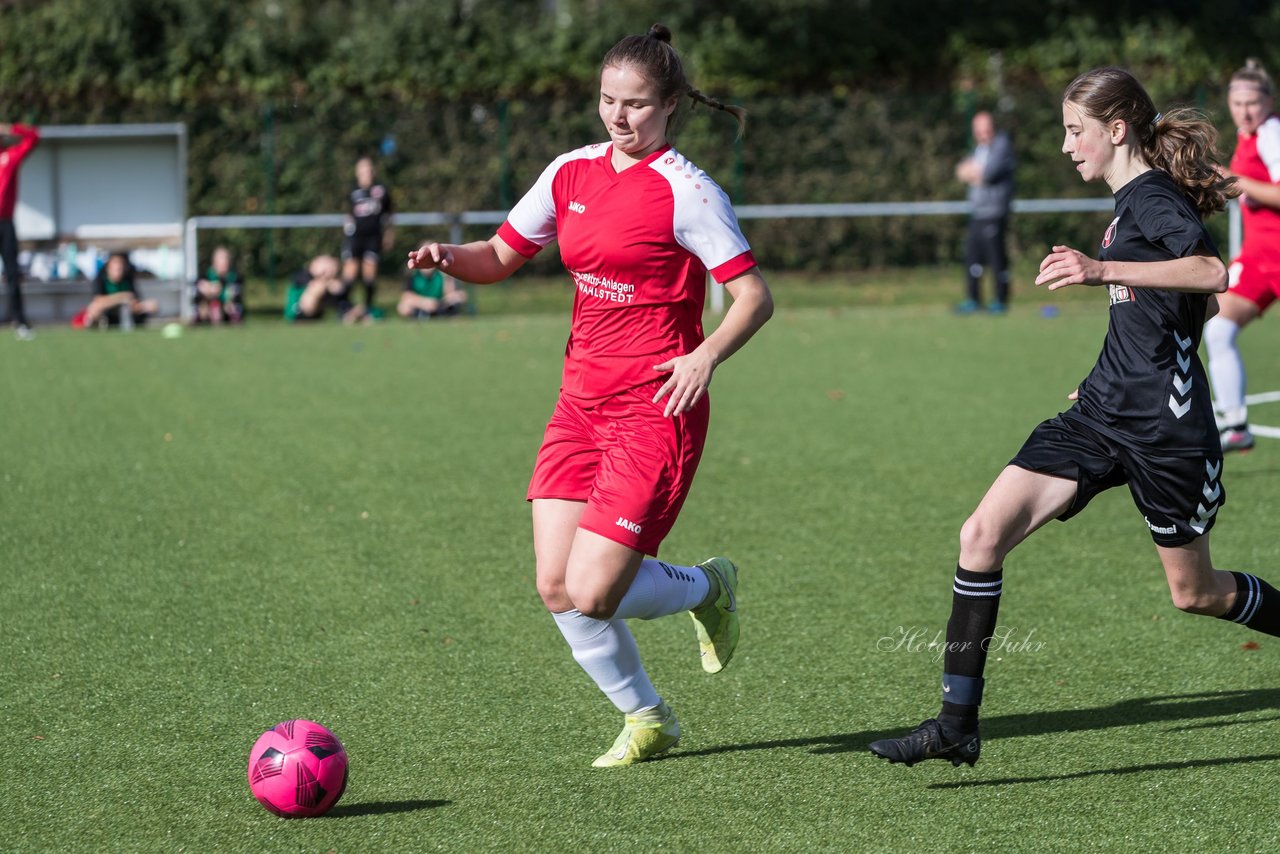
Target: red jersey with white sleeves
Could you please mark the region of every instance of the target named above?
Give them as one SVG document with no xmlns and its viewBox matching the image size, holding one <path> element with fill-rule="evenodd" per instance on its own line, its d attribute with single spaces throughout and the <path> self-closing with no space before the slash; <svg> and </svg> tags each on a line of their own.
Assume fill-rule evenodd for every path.
<svg viewBox="0 0 1280 854">
<path fill-rule="evenodd" d="M 612 166 L 612 145 L 601 142 L 557 157 L 510 213 L 497 235 L 522 256 L 531 257 L 558 237 L 562 261 L 575 282 L 576 290 L 561 392 L 584 402 L 603 399 L 664 377 L 653 366 L 695 349 L 703 341 L 702 316 L 707 272 L 722 283 L 740 275 L 756 265 L 726 194 L 708 176 L 668 145 L 619 174 Z"/>
<path fill-rule="evenodd" d="M 13 122 L 11 126 L 13 134 L 20 138 L 16 144 L 0 150 L 0 220 L 13 220 L 16 205 L 18 178 L 18 171 L 23 160 L 39 142 L 39 131 L 34 127 Z"/>
<path fill-rule="evenodd" d="M 1238 143 L 1230 164 L 1231 171 L 1248 178 L 1272 184 L 1280 184 L 1280 118 L 1272 114 L 1252 136 L 1238 135 Z M 1280 209 L 1253 204 L 1246 196 L 1242 200 L 1241 208 L 1245 240 L 1240 257 L 1249 259 L 1256 268 L 1272 272 L 1280 271 Z"/>
</svg>

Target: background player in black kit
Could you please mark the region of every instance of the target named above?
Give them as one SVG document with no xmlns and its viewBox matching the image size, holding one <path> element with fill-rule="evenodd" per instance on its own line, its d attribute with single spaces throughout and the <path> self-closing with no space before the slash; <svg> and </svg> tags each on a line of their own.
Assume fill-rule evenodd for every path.
<svg viewBox="0 0 1280 854">
<path fill-rule="evenodd" d="M 358 275 L 364 287 L 366 312 L 372 312 L 380 254 L 390 249 L 394 240 L 394 230 L 391 225 L 392 204 L 389 191 L 384 185 L 375 182 L 375 171 L 371 158 L 364 157 L 357 161 L 355 169 L 357 184 L 349 194 L 349 211 L 344 227 L 345 236 L 342 248 L 342 281 L 349 291 Z"/>
<path fill-rule="evenodd" d="M 1101 68 L 1083 74 L 1068 86 L 1062 104 L 1066 152 L 1085 181 L 1104 180 L 1116 195 L 1115 217 L 1103 236 L 1099 261 L 1067 246 L 1055 246 L 1042 263 L 1036 283 L 1052 290 L 1075 284 L 1109 285 L 1110 325 L 1098 361 L 1073 397 L 1074 407 L 1038 426 L 963 526 L 944 659 L 942 710 L 905 737 L 873 742 L 872 754 L 909 765 L 928 758 L 975 764 L 980 752 L 978 718 L 987 648 L 995 629 L 1005 555 L 1050 519 L 1069 519 L 1103 490 L 1126 483 L 1155 543 L 1176 608 L 1230 620 L 1272 635 L 1280 635 L 1280 593 L 1253 575 L 1215 570 L 1210 559 L 1208 534 L 1226 497 L 1220 482 L 1222 456 L 1207 380 L 1196 352 L 1213 294 L 1226 290 L 1227 274 L 1201 218 L 1224 207 L 1233 185 L 1216 174 L 1210 161 L 1217 132 L 1203 116 L 1187 109 L 1160 116 L 1140 83 L 1122 68 Z"/>
</svg>

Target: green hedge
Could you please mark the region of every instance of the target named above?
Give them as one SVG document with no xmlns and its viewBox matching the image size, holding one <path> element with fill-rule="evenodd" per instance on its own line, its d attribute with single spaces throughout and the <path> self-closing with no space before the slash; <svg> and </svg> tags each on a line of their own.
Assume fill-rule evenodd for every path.
<svg viewBox="0 0 1280 854">
<path fill-rule="evenodd" d="M 1105 195 L 1105 188 L 1082 186 L 1060 153 L 1059 92 L 1076 72 L 1105 62 L 1127 65 L 1147 81 L 1159 106 L 1181 101 L 1206 106 L 1225 130 L 1222 84 L 1244 58 L 1280 41 L 1280 6 L 1243 0 L 1160 8 L 1130 0 L 1027 3 L 978 0 L 927 3 L 914 0 L 761 0 L 757 3 L 544 0 L 0 0 L 0 118 L 52 123 L 183 121 L 190 131 L 190 209 L 193 214 L 306 213 L 340 210 L 356 156 L 396 144 L 380 166 L 401 210 L 506 209 L 557 153 L 602 138 L 593 95 L 598 58 L 616 38 L 659 19 L 671 25 L 697 86 L 750 108 L 749 132 L 739 143 L 727 117 L 694 110 L 677 144 L 742 203 L 957 199 L 964 195 L 951 170 L 968 144 L 968 118 L 976 107 L 991 107 L 1016 137 L 1020 197 Z M 960 254 L 961 218 L 751 222 L 745 227 L 763 262 L 770 267 L 817 271 L 953 261 Z M 248 273 L 288 270 L 314 252 L 337 250 L 336 233 L 249 231 L 216 235 L 240 249 Z M 1098 215 L 1017 217 L 1011 233 L 1015 254 L 1034 255 L 1056 240 L 1089 246 L 1106 221 Z M 402 249 L 424 235 L 402 231 Z M 541 259 L 534 269 L 550 271 L 555 259 Z"/>
</svg>

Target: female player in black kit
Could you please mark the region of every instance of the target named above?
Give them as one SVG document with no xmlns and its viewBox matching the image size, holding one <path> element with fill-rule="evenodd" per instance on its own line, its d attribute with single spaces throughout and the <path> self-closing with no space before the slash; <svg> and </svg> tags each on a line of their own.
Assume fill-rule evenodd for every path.
<svg viewBox="0 0 1280 854">
<path fill-rule="evenodd" d="M 1207 379 L 1196 352 L 1213 294 L 1225 291 L 1228 276 L 1201 218 L 1223 208 L 1234 187 L 1215 172 L 1211 161 L 1217 132 L 1201 114 L 1183 109 L 1160 115 L 1140 83 L 1122 68 L 1099 68 L 1081 75 L 1066 89 L 1063 102 L 1064 149 L 1085 181 L 1104 180 L 1115 194 L 1115 217 L 1103 236 L 1099 261 L 1067 246 L 1055 246 L 1041 264 L 1036 283 L 1052 290 L 1072 285 L 1108 285 L 1110 300 L 1109 328 L 1096 366 L 1073 395 L 1075 406 L 1038 426 L 963 526 L 944 659 L 942 711 L 904 737 L 873 742 L 872 754 L 909 765 L 928 758 L 975 764 L 980 752 L 978 717 L 987 647 L 995 629 L 1005 555 L 1048 521 L 1074 517 L 1101 491 L 1126 483 L 1155 543 L 1176 608 L 1229 620 L 1268 634 L 1280 636 L 1280 593 L 1253 575 L 1216 570 L 1210 558 L 1208 533 L 1226 496 L 1220 483 L 1222 455 Z"/>
</svg>

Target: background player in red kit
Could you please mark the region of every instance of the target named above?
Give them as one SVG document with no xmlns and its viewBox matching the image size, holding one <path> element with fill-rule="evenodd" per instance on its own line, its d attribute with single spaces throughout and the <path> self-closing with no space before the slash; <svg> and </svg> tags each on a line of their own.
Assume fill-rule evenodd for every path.
<svg viewBox="0 0 1280 854">
<path fill-rule="evenodd" d="M 579 663 L 624 716 L 624 728 L 609 751 L 594 760 L 597 767 L 628 765 L 667 750 L 679 740 L 679 723 L 650 681 L 625 620 L 692 611 L 706 671 L 717 672 L 727 664 L 738 641 L 737 568 L 727 558 L 712 558 L 694 566 L 677 566 L 651 558 L 673 525 L 694 477 L 708 426 L 708 387 L 717 366 L 744 345 L 772 314 L 772 298 L 723 191 L 667 143 L 669 128 L 684 96 L 733 114 L 742 122 L 742 111 L 722 104 L 689 87 L 668 29 L 656 24 L 647 35 L 625 37 L 607 53 L 601 64 L 599 113 L 611 140 L 562 155 L 549 166 L 490 241 L 462 245 L 426 244 L 409 255 L 410 268 L 443 270 L 468 282 L 489 283 L 504 279 L 555 238 L 577 289 L 559 400 L 548 426 L 530 485 L 538 590 Z M 726 286 L 734 301 L 716 331 L 704 337 L 701 321 L 707 271 Z"/>
<path fill-rule="evenodd" d="M 0 125 L 0 261 L 8 288 L 9 321 L 19 339 L 26 340 L 34 337 L 25 315 L 21 292 L 21 275 L 18 265 L 18 245 L 14 219 L 17 198 L 18 172 L 23 160 L 38 145 L 39 133 L 36 128 L 18 123 Z M 11 135 L 17 138 L 17 142 L 6 146 L 3 138 Z"/>
<path fill-rule="evenodd" d="M 1255 441 L 1248 427 L 1245 399 L 1245 369 L 1235 341 L 1239 331 L 1261 315 L 1280 295 L 1280 119 L 1274 113 L 1274 88 L 1268 73 L 1256 60 L 1250 59 L 1230 80 L 1227 103 L 1237 130 L 1237 145 L 1228 170 L 1222 172 L 1236 179 L 1242 192 L 1241 205 L 1245 237 L 1240 254 L 1230 265 L 1230 290 L 1219 297 L 1220 313 L 1208 322 L 1204 333 L 1209 359 L 1209 370 L 1220 418 L 1222 450 L 1247 450 Z"/>
<path fill-rule="evenodd" d="M 1209 552 L 1209 532 L 1226 497 L 1220 481 L 1222 453 L 1204 372 L 1197 355 L 1200 334 L 1214 294 L 1226 289 L 1227 274 L 1201 218 L 1224 208 L 1231 183 L 1218 176 L 1211 161 L 1217 131 L 1205 117 L 1188 109 L 1160 115 L 1140 83 L 1123 68 L 1103 68 L 1084 73 L 1068 86 L 1063 99 L 1064 151 L 1085 181 L 1105 181 L 1115 195 L 1115 217 L 1104 234 L 1099 260 L 1066 246 L 1058 246 L 1042 261 L 1036 283 L 1052 290 L 1072 285 L 1107 285 L 1110 299 L 1109 326 L 1097 363 L 1078 389 L 1075 406 L 1037 426 L 961 529 L 951 616 L 947 626 L 941 712 L 904 737 L 879 740 L 869 746 L 874 755 L 910 765 L 929 758 L 973 765 L 980 755 L 978 712 L 984 685 L 983 673 L 1001 596 L 1004 557 L 1048 520 L 1074 517 L 1100 492 L 1125 483 L 1153 539 L 1175 606 L 1186 612 L 1217 617 L 1280 637 L 1280 593 L 1253 575 L 1215 569 Z"/>
</svg>

